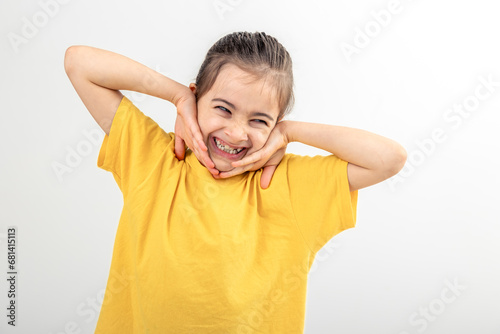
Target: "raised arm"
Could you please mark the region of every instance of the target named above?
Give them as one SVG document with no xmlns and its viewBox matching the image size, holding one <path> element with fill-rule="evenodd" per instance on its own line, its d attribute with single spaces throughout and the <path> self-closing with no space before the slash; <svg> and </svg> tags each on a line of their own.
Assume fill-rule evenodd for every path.
<svg viewBox="0 0 500 334">
<path fill-rule="evenodd" d="M 296 141 L 325 150 L 348 162 L 347 172 L 351 191 L 357 190 L 380 182 L 398 173 L 403 167 L 406 161 L 407 155 L 406 150 L 398 143 L 390 139 L 364 130 L 340 126 L 292 121 L 284 121 L 286 124 L 286 134 L 289 142 Z"/>
<path fill-rule="evenodd" d="M 210 172 L 214 174 L 218 173 L 208 155 L 206 146 L 197 122 L 197 114 L 196 97 L 189 88 L 155 71 L 144 65 L 122 55 L 105 50 L 87 46 L 71 46 L 66 50 L 64 62 L 65 71 L 82 101 L 100 127 L 109 135 L 114 116 L 123 96 L 119 90 L 130 90 L 154 96 L 172 102 L 177 108 L 177 118 L 175 126 L 175 153 L 178 159 L 183 159 L 185 151 L 184 142 L 193 150 L 198 159 L 204 162 Z"/>
<path fill-rule="evenodd" d="M 398 173 L 404 166 L 407 156 L 406 150 L 398 143 L 390 139 L 364 130 L 340 126 L 286 120 L 277 123 L 263 148 L 240 160 L 231 163 L 235 167 L 232 171 L 219 174 L 220 178 L 229 177 L 248 170 L 253 170 L 264 168 L 261 179 L 261 188 L 268 188 L 274 171 L 284 155 L 287 145 L 291 142 L 299 142 L 325 150 L 348 162 L 347 173 L 351 192 L 380 182 Z"/>
<path fill-rule="evenodd" d="M 143 93 L 167 100 L 177 105 L 180 100 L 191 94 L 189 88 L 166 77 L 146 66 L 124 56 L 109 51 L 87 46 L 71 46 L 66 50 L 64 62 L 65 71 L 82 101 L 100 127 L 109 135 L 109 132 L 114 115 L 123 96 L 119 90 L 129 90 Z"/>
</svg>

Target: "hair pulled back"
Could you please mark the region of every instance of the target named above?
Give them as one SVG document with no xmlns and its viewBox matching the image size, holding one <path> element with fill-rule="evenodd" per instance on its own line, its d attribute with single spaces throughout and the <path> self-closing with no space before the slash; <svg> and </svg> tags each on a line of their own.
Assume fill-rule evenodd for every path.
<svg viewBox="0 0 500 334">
<path fill-rule="evenodd" d="M 261 32 L 249 33 L 251 32 L 234 32 L 223 37 L 216 42 L 209 50 L 201 66 L 196 79 L 197 88 L 196 96 L 199 100 L 205 93 L 209 91 L 215 82 L 223 66 L 227 64 L 232 64 L 253 75 L 259 79 L 265 79 L 269 81 L 274 89 L 274 96 L 277 100 L 280 112 L 278 119 L 290 112 L 294 103 L 292 60 L 287 50 L 273 37 Z"/>
</svg>

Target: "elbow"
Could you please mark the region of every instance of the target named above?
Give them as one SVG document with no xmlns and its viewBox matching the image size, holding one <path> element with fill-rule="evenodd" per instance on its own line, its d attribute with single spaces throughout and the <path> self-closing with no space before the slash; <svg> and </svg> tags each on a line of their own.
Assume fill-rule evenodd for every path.
<svg viewBox="0 0 500 334">
<path fill-rule="evenodd" d="M 396 144 L 391 153 L 391 156 L 389 160 L 390 162 L 388 165 L 388 173 L 392 176 L 393 176 L 400 172 L 403 168 L 407 160 L 407 152 L 405 148 L 401 145 L 400 144 Z"/>
<path fill-rule="evenodd" d="M 72 72 L 74 71 L 75 65 L 75 57 L 76 59 L 79 52 L 80 46 L 71 46 L 66 49 L 66 50 L 64 58 L 64 67 L 65 71 L 68 75 Z"/>
</svg>

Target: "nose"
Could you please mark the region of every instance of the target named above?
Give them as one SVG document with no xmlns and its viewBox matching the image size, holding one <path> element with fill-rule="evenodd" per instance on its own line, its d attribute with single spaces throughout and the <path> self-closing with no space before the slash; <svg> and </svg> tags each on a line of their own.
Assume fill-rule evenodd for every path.
<svg viewBox="0 0 500 334">
<path fill-rule="evenodd" d="M 249 140 L 248 139 L 248 137 L 247 132 L 244 125 L 243 125 L 238 122 L 232 122 L 232 123 L 228 125 L 224 131 L 225 134 L 232 140 L 234 144 L 238 144 L 240 142 Z"/>
</svg>

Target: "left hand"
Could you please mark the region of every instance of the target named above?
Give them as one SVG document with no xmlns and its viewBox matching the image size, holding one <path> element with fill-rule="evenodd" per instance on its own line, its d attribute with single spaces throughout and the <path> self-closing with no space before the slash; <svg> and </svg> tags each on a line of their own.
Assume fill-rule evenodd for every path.
<svg viewBox="0 0 500 334">
<path fill-rule="evenodd" d="M 261 187 L 264 189 L 268 188 L 275 170 L 282 159 L 285 153 L 289 140 L 286 130 L 287 121 L 282 121 L 276 124 L 264 146 L 259 150 L 244 158 L 238 161 L 232 162 L 233 167 L 235 168 L 227 172 L 222 172 L 214 178 L 225 178 L 240 174 L 249 171 L 254 171 L 263 168 L 263 172 L 261 178 Z"/>
</svg>

